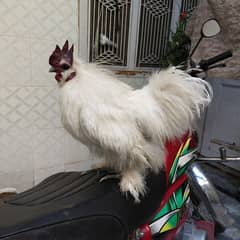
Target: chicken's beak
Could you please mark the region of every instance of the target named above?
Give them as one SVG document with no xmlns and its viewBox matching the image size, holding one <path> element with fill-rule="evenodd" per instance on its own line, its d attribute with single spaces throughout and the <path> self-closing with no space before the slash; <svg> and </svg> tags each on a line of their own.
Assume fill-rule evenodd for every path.
<svg viewBox="0 0 240 240">
<path fill-rule="evenodd" d="M 56 69 L 54 67 L 50 67 L 49 72 L 56 72 Z"/>
</svg>

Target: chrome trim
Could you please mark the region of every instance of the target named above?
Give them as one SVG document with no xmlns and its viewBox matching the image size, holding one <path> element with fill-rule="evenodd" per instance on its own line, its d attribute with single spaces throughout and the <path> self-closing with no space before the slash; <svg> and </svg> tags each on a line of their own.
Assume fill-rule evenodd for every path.
<svg viewBox="0 0 240 240">
<path fill-rule="evenodd" d="M 213 185 L 203 172 L 203 171 L 199 165 L 200 164 L 196 162 L 192 164 L 191 165 L 187 170 L 187 173 L 189 181 L 192 191 L 193 191 L 200 202 L 203 202 L 209 213 L 215 221 L 225 227 L 231 225 L 234 221 L 229 215 L 226 209 L 221 202 L 219 197 Z"/>
</svg>

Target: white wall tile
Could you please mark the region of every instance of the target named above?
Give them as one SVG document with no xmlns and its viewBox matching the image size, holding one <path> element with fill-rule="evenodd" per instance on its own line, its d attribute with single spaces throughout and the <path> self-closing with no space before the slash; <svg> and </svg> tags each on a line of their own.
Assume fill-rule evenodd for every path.
<svg viewBox="0 0 240 240">
<path fill-rule="evenodd" d="M 65 132 L 65 143 L 66 153 L 65 164 L 67 164 L 90 161 L 90 155 L 87 147 L 82 144 L 77 140 L 72 137 L 68 132 Z"/>
<path fill-rule="evenodd" d="M 1 75 L 0 82 L 0 86 L 6 85 L 17 86 L 27 85 L 31 84 L 31 73 L 30 50 L 30 42 L 29 38 L 24 38 L 4 36 L 0 36 L 0 53 L 1 51 L 0 64 Z M 0 4 L 1 7 L 1 1 Z"/>
<path fill-rule="evenodd" d="M 0 35 L 21 36 L 25 36 L 23 37 L 29 36 L 32 25 L 31 17 L 32 11 L 32 2 L 34 2 L 34 0 L 1 0 L 0 3 L 0 14 L 1 18 L 0 25 Z"/>
<path fill-rule="evenodd" d="M 21 130 L 17 128 L 13 128 L 7 131 L 2 130 L 0 134 L 0 146 L 1 144 L 0 153 L 0 174 L 4 174 L 13 172 L 18 171 L 29 171 L 33 170 L 34 164 L 33 166 L 32 145 L 32 136 L 31 129 L 29 129 Z"/>
<path fill-rule="evenodd" d="M 31 37 L 51 40 L 58 41 L 61 39 L 68 39 L 72 42 L 77 42 L 78 36 L 76 33 L 78 28 L 78 5 L 77 0 L 53 0 L 49 1 L 43 0 L 34 0 L 32 4 L 32 22 Z"/>
<path fill-rule="evenodd" d="M 76 34 L 78 27 L 78 0 L 48 0 L 50 1 L 42 0 L 1 0 L 0 5 L 0 13 L 1 17 L 0 26 L 0 35 L 19 36 L 31 36 L 35 38 L 39 38 L 53 40 L 57 40 L 62 39 L 68 37 L 72 41 L 76 42 L 79 34 Z"/>
<path fill-rule="evenodd" d="M 65 155 L 64 134 L 64 130 L 60 128 L 58 129 L 37 129 L 37 127 L 34 131 L 33 148 L 34 168 L 37 169 L 50 168 L 54 166 L 59 165 L 63 166 L 64 164 Z"/>
<path fill-rule="evenodd" d="M 16 171 L 8 173 L 0 174 L 0 188 L 11 187 L 16 188 L 17 192 L 21 192 L 28 189 L 33 186 L 34 182 L 34 174 L 33 169 L 30 171 Z"/>
<path fill-rule="evenodd" d="M 33 87 L 32 100 L 33 98 L 35 103 L 32 107 L 31 112 L 33 120 L 34 127 L 41 129 L 52 128 L 60 128 L 62 127 L 59 107 L 58 98 L 58 88 L 54 87 L 35 87 L 34 89 Z"/>
<path fill-rule="evenodd" d="M 42 129 L 51 128 L 58 128 L 62 127 L 60 119 L 60 114 L 58 100 L 58 90 L 54 87 L 9 87 L 0 88 L 0 129 L 8 129 L 12 127 L 19 127 L 20 129 L 34 127 Z"/>
<path fill-rule="evenodd" d="M 31 124 L 29 118 L 28 120 L 28 115 L 31 111 L 31 104 L 28 103 L 31 102 L 32 90 L 32 88 L 28 87 L 15 87 L 10 86 L 6 87 L 1 87 L 0 90 L 0 129 L 4 129 L 5 130 L 17 127 L 21 129 L 25 128 L 29 128 Z"/>
</svg>

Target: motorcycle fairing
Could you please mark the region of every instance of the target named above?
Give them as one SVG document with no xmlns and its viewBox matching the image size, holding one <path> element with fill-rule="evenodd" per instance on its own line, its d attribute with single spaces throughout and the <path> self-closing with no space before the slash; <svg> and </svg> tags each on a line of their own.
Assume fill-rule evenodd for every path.
<svg viewBox="0 0 240 240">
<path fill-rule="evenodd" d="M 152 234 L 158 233 L 162 233 L 176 228 L 180 220 L 183 213 L 183 207 L 189 198 L 190 191 L 189 186 L 185 172 L 190 163 L 194 160 L 194 154 L 197 150 L 196 140 L 195 140 L 194 136 L 187 134 L 180 140 L 177 140 L 169 142 L 166 145 L 167 153 L 165 161 L 166 175 L 166 180 L 168 184 L 168 189 L 163 199 L 159 209 L 150 224 Z"/>
</svg>

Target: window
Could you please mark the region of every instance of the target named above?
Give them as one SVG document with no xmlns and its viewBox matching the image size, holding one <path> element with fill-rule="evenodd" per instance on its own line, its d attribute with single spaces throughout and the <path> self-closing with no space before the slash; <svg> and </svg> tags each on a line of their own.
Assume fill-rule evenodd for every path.
<svg viewBox="0 0 240 240">
<path fill-rule="evenodd" d="M 110 65 L 114 68 L 121 69 L 128 69 L 132 70 L 153 68 L 161 66 L 161 61 L 165 55 L 167 44 L 170 38 L 171 31 L 174 32 L 181 11 L 191 11 L 197 6 L 198 0 L 80 0 L 80 48 L 80 57 L 87 61 L 100 63 Z"/>
</svg>

